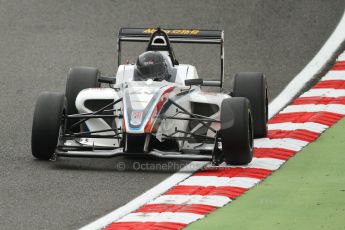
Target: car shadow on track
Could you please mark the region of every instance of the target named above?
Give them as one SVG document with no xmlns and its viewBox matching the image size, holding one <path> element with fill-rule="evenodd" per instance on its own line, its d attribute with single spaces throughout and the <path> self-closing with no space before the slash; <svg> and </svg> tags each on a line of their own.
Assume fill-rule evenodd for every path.
<svg viewBox="0 0 345 230">
<path fill-rule="evenodd" d="M 116 159 L 75 159 L 59 158 L 54 162 L 50 162 L 51 168 L 57 170 L 72 170 L 81 171 L 114 172 L 120 172 L 133 173 L 146 172 L 164 174 L 170 174 L 174 173 L 178 171 L 184 167 L 189 164 L 189 161 L 164 161 L 157 159 L 150 159 L 120 157 Z M 186 167 L 184 172 L 194 172 L 196 169 Z"/>
</svg>

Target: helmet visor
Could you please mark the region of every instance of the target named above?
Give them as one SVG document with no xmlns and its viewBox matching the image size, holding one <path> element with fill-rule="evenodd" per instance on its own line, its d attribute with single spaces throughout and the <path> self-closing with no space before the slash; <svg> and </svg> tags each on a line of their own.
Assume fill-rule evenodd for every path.
<svg viewBox="0 0 345 230">
<path fill-rule="evenodd" d="M 151 78 L 154 79 L 156 78 L 163 79 L 166 73 L 166 68 L 165 63 L 157 63 L 155 64 L 150 64 L 142 66 L 137 66 L 138 74 L 139 72 L 140 77 L 147 79 Z"/>
</svg>

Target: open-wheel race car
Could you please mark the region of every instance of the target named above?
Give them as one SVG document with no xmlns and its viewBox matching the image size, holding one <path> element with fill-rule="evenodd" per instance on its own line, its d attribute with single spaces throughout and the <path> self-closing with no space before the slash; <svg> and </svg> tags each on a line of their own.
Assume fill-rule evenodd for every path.
<svg viewBox="0 0 345 230">
<path fill-rule="evenodd" d="M 231 165 L 242 165 L 252 162 L 253 137 L 265 137 L 267 132 L 267 86 L 264 74 L 251 72 L 235 74 L 233 81 L 233 90 L 229 93 L 223 93 L 224 75 L 224 47 L 223 30 L 177 30 L 122 28 L 118 36 L 118 68 L 116 77 L 101 75 L 98 69 L 87 67 L 76 67 L 69 70 L 65 93 L 42 92 L 37 100 L 33 118 L 32 135 L 32 155 L 38 159 L 47 160 L 57 157 L 88 157 L 143 156 L 167 159 L 177 159 L 211 161 L 216 165 L 225 162 Z M 171 43 L 187 43 L 216 44 L 220 46 L 220 61 L 221 75 L 219 80 L 200 79 L 194 65 L 178 64 Z M 140 54 L 135 64 L 121 64 L 121 42 L 148 42 L 145 53 Z M 203 86 L 218 88 L 217 92 L 202 91 Z"/>
</svg>

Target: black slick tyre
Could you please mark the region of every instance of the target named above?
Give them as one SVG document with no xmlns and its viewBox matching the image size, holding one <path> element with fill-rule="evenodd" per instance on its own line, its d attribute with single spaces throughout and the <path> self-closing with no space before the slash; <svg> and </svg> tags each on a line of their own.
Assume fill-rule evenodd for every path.
<svg viewBox="0 0 345 230">
<path fill-rule="evenodd" d="M 67 77 L 66 88 L 65 93 L 67 101 L 67 114 L 69 115 L 78 113 L 75 103 L 77 95 L 78 97 L 79 92 L 85 89 L 90 88 L 95 88 L 100 87 L 100 83 L 98 82 L 99 70 L 95 68 L 89 67 L 75 67 L 70 69 Z M 66 127 L 68 129 L 75 123 L 81 119 L 76 118 L 72 118 L 67 120 Z M 80 126 L 76 126 L 70 131 L 76 132 L 80 132 Z"/>
<path fill-rule="evenodd" d="M 232 96 L 237 97 L 245 97 L 250 101 L 253 119 L 253 123 L 254 137 L 257 138 L 261 138 L 266 137 L 267 133 L 268 108 L 267 84 L 265 77 L 262 73 L 250 72 L 245 73 L 238 73 L 234 76 L 233 85 L 233 92 Z"/>
<path fill-rule="evenodd" d="M 252 118 L 251 113 L 250 104 L 249 100 L 243 97 L 239 97 L 233 98 L 224 99 L 221 106 L 221 112 L 220 117 L 221 127 L 219 133 L 221 139 L 223 155 L 226 163 L 232 165 L 244 165 L 250 163 L 252 159 L 253 139 L 253 133 Z"/>
<path fill-rule="evenodd" d="M 39 95 L 37 100 L 34 112 L 32 130 L 31 143 L 32 155 L 37 158 L 43 160 L 47 160 L 51 159 L 53 155 L 58 142 L 59 134 L 62 118 L 63 113 L 65 108 L 66 102 L 64 94 L 56 93 L 44 92 Z"/>
</svg>

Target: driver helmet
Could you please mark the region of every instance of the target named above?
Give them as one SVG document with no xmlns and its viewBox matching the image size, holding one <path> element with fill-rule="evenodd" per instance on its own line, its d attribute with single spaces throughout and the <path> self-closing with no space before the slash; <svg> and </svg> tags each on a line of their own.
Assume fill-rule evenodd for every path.
<svg viewBox="0 0 345 230">
<path fill-rule="evenodd" d="M 136 64 L 136 69 L 138 73 L 139 76 L 144 80 L 151 79 L 155 81 L 158 81 L 167 80 L 169 77 L 168 69 L 166 60 L 163 55 L 159 52 L 153 51 L 149 51 L 142 53 L 138 58 Z"/>
</svg>

